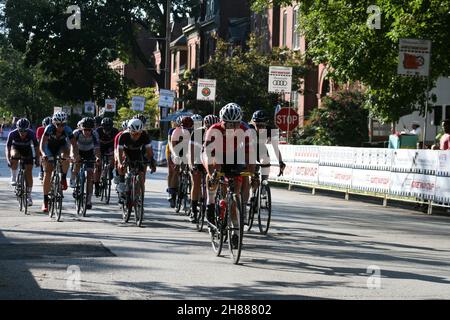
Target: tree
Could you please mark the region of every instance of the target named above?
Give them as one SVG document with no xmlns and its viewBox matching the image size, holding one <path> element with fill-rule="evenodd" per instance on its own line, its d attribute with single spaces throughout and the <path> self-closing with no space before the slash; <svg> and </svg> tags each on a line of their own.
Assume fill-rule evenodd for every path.
<svg viewBox="0 0 450 320">
<path fill-rule="evenodd" d="M 144 114 L 148 119 L 146 127 L 149 128 L 154 128 L 157 121 L 157 116 L 159 113 L 158 101 L 158 97 L 154 88 L 136 88 L 128 91 L 127 96 L 127 103 L 121 107 L 118 111 L 118 117 L 115 124 L 119 127 L 123 121 L 131 119 L 135 115 L 140 114 Z M 144 112 L 136 111 L 131 110 L 131 101 L 133 96 L 140 96 L 145 97 L 146 101 Z"/>
<path fill-rule="evenodd" d="M 341 91 L 323 99 L 321 108 L 315 109 L 311 112 L 309 124 L 303 128 L 303 132 L 297 139 L 297 143 L 302 144 L 361 147 L 363 143 L 368 140 L 368 112 L 363 106 L 365 98 L 361 92 Z"/>
<path fill-rule="evenodd" d="M 316 64 L 325 63 L 329 66 L 330 77 L 340 82 L 361 81 L 368 89 L 368 97 L 366 105 L 375 117 L 385 121 L 396 121 L 403 115 L 410 113 L 418 108 L 423 114 L 426 97 L 427 80 L 422 78 L 405 78 L 397 75 L 398 53 L 399 38 L 411 38 L 428 39 L 432 41 L 432 55 L 430 83 L 432 88 L 440 75 L 450 75 L 450 52 L 447 47 L 450 36 L 450 0 L 423 0 L 407 1 L 385 0 L 368 1 L 340 0 L 333 1 L 307 0 L 300 3 L 301 16 L 299 20 L 301 32 L 308 41 L 308 55 Z M 381 29 L 372 29 L 368 27 L 367 22 L 371 12 L 367 12 L 369 5 L 377 5 L 381 12 Z M 271 5 L 291 5 L 295 1 L 283 0 L 253 0 L 253 9 L 262 10 Z"/>
<path fill-rule="evenodd" d="M 165 37 L 165 0 L 93 0 L 89 1 L 59 0 L 52 1 L 34 0 L 0 0 L 4 6 L 2 22 L 14 47 L 25 54 L 28 65 L 35 65 L 41 61 L 43 69 L 55 79 L 49 87 L 54 94 L 68 100 L 75 101 L 95 100 L 100 104 L 105 97 L 117 97 L 116 90 L 123 91 L 120 87 L 123 83 L 118 75 L 108 67 L 108 63 L 118 58 L 125 62 L 139 59 L 150 71 L 161 88 L 163 86 L 164 74 L 157 74 L 153 63 L 142 51 L 135 36 L 142 28 L 149 31 L 156 37 Z M 198 9 L 195 0 L 173 0 L 173 19 L 178 21 Z M 81 30 L 69 30 L 66 25 L 70 14 L 65 12 L 70 5 L 79 5 L 81 12 Z"/>
<path fill-rule="evenodd" d="M 268 94 L 268 80 L 269 66 L 293 66 L 293 90 L 299 90 L 302 78 L 306 70 L 303 58 L 299 53 L 284 49 L 276 49 L 270 54 L 261 53 L 258 49 L 259 40 L 252 35 L 247 43 L 248 47 L 244 51 L 242 47 L 229 44 L 217 38 L 217 48 L 210 61 L 203 66 L 205 77 L 217 80 L 216 101 L 217 109 L 215 114 L 224 105 L 230 102 L 238 103 L 243 109 L 245 116 L 250 117 L 253 112 L 259 109 L 265 110 L 271 115 L 274 111 L 274 107 L 280 100 L 279 94 Z M 196 101 L 197 80 L 195 70 L 184 74 L 180 81 L 180 87 L 187 109 L 193 109 L 204 114 L 212 113 L 212 103 L 200 103 Z"/>
<path fill-rule="evenodd" d="M 32 67 L 27 67 L 25 63 L 25 58 L 23 54 L 13 49 L 4 37 L 0 37 L 0 106 L 2 110 L 8 114 L 22 117 L 26 117 L 32 121 L 40 123 L 41 119 L 53 112 L 53 107 L 59 103 L 45 88 L 48 83 L 51 79 L 45 75 L 41 68 L 40 64 Z"/>
</svg>

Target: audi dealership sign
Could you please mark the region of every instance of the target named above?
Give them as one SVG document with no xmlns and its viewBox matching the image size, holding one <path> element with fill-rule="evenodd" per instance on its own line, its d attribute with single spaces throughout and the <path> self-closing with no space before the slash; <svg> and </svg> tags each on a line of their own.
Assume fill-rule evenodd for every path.
<svg viewBox="0 0 450 320">
<path fill-rule="evenodd" d="M 270 66 L 269 71 L 269 93 L 290 93 L 292 90 L 292 67 L 288 67 Z"/>
</svg>

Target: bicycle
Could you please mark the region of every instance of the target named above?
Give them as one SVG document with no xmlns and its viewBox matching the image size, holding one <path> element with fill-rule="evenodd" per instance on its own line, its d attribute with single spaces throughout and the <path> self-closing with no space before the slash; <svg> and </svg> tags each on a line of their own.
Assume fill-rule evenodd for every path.
<svg viewBox="0 0 450 320">
<path fill-rule="evenodd" d="M 125 186 L 126 184 L 125 192 L 119 195 L 123 199 L 121 204 L 122 208 L 123 222 L 126 223 L 129 221 L 132 211 L 134 211 L 135 218 L 135 222 L 138 227 L 141 227 L 143 221 L 144 215 L 144 191 L 141 180 L 139 166 L 149 164 L 151 163 L 148 161 L 132 161 L 126 160 L 125 163 L 127 170 L 125 177 Z"/>
<path fill-rule="evenodd" d="M 185 164 L 180 164 L 179 174 L 178 191 L 175 210 L 179 214 L 182 204 L 185 215 L 189 215 L 190 213 L 189 207 L 190 201 L 191 179 L 188 166 Z"/>
<path fill-rule="evenodd" d="M 47 160 L 53 162 L 54 168 L 52 172 L 51 180 L 51 184 L 50 191 L 48 195 L 49 203 L 49 217 L 52 218 L 56 215 L 56 221 L 58 222 L 60 221 L 62 212 L 63 192 L 61 184 L 62 165 L 62 161 L 68 160 L 58 155 L 56 158 L 51 157 Z"/>
<path fill-rule="evenodd" d="M 77 215 L 85 217 L 86 216 L 87 204 L 88 197 L 87 196 L 87 175 L 86 164 L 96 163 L 92 160 L 83 160 L 78 163 L 81 163 L 81 166 L 76 178 L 76 185 L 75 189 L 73 193 L 73 198 L 74 196 L 77 211 Z"/>
<path fill-rule="evenodd" d="M 201 232 L 203 229 L 205 221 L 206 210 L 207 206 L 207 198 L 206 177 L 206 173 L 202 172 L 201 185 L 200 193 L 201 192 L 199 203 L 199 209 L 196 225 L 197 231 Z"/>
<path fill-rule="evenodd" d="M 99 185 L 101 197 L 101 201 L 105 203 L 105 204 L 109 204 L 110 200 L 111 192 L 112 181 L 113 177 L 112 174 L 112 170 L 110 160 L 110 154 L 106 154 L 102 156 L 102 160 L 100 184 Z"/>
<path fill-rule="evenodd" d="M 249 177 L 253 175 L 248 172 L 225 173 L 215 171 L 213 174 L 211 181 L 212 181 L 211 185 L 216 185 L 218 182 L 218 189 L 216 195 L 215 225 L 209 224 L 211 232 L 210 232 L 212 247 L 217 256 L 220 255 L 223 247 L 223 243 L 228 239 L 228 245 L 231 255 L 234 264 L 238 264 L 242 251 L 244 226 L 243 215 L 240 198 L 236 195 L 235 188 L 236 180 L 240 177 Z M 233 224 L 232 217 L 233 211 L 237 217 L 237 220 Z M 237 243 L 233 243 L 233 235 L 237 236 Z M 226 189 L 226 195 L 222 194 Z"/>
<path fill-rule="evenodd" d="M 19 208 L 20 212 L 24 211 L 24 214 L 27 215 L 28 213 L 28 200 L 29 196 L 28 189 L 26 185 L 25 170 L 25 160 L 27 160 L 27 158 L 21 157 L 19 158 L 11 158 L 14 160 L 18 160 L 18 166 L 19 170 L 18 171 L 15 189 L 15 194 L 19 203 Z"/>
</svg>

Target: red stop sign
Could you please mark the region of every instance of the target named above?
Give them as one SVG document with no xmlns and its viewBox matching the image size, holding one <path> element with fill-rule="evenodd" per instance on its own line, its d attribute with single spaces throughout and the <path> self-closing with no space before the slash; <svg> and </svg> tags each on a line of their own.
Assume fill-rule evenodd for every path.
<svg viewBox="0 0 450 320">
<path fill-rule="evenodd" d="M 281 131 L 291 131 L 295 129 L 299 124 L 299 116 L 295 111 L 294 109 L 290 108 L 281 108 L 277 114 L 276 115 L 276 124 Z"/>
</svg>

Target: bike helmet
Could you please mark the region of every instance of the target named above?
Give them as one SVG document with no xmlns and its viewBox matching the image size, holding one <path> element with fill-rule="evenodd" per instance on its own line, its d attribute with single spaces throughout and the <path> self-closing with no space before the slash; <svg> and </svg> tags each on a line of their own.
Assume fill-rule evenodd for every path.
<svg viewBox="0 0 450 320">
<path fill-rule="evenodd" d="M 198 114 L 195 114 L 191 116 L 191 120 L 192 119 L 194 123 L 197 122 L 201 122 L 203 121 L 203 117 L 202 116 Z"/>
<path fill-rule="evenodd" d="M 46 126 L 45 127 L 51 124 L 52 122 L 52 117 L 47 117 L 45 118 L 44 118 L 42 122 L 42 126 Z"/>
<path fill-rule="evenodd" d="M 182 119 L 183 117 L 182 116 L 178 116 L 175 121 L 175 122 L 177 126 L 181 126 Z"/>
<path fill-rule="evenodd" d="M 121 126 L 123 130 L 126 130 L 128 128 L 128 124 L 129 120 L 126 120 L 122 122 Z"/>
<path fill-rule="evenodd" d="M 66 123 L 67 121 L 67 114 L 64 112 L 58 112 L 53 115 L 52 120 L 55 123 Z"/>
<path fill-rule="evenodd" d="M 22 118 L 17 121 L 16 125 L 19 130 L 19 131 L 23 131 L 29 129 L 30 125 L 30 121 L 28 119 L 24 118 Z"/>
<path fill-rule="evenodd" d="M 128 128 L 130 132 L 139 132 L 143 130 L 143 124 L 141 120 L 137 119 L 133 119 L 129 121 L 127 127 Z"/>
<path fill-rule="evenodd" d="M 145 115 L 141 114 L 138 114 L 134 116 L 133 119 L 137 119 L 142 120 L 140 121 L 144 124 L 142 125 L 145 125 L 147 121 L 147 117 Z"/>
<path fill-rule="evenodd" d="M 256 123 L 261 122 L 266 122 L 267 120 L 267 118 L 265 112 L 261 110 L 258 110 L 254 112 L 252 116 L 252 121 Z"/>
<path fill-rule="evenodd" d="M 103 118 L 100 116 L 96 116 L 94 117 L 95 125 L 97 126 L 101 126 L 101 123 Z"/>
<path fill-rule="evenodd" d="M 113 126 L 113 122 L 111 118 L 107 117 L 105 117 L 101 122 L 101 126 L 106 129 L 111 129 Z"/>
<path fill-rule="evenodd" d="M 93 129 L 95 125 L 95 122 L 93 118 L 91 117 L 86 117 L 82 119 L 80 125 L 82 129 Z"/>
<path fill-rule="evenodd" d="M 194 122 L 191 117 L 187 116 L 184 116 L 181 121 L 181 126 L 186 129 L 189 129 L 193 127 L 194 123 Z"/>
<path fill-rule="evenodd" d="M 220 120 L 217 116 L 213 115 L 207 115 L 204 119 L 204 125 L 209 128 L 210 127 L 214 124 L 215 124 L 221 121 Z"/>
<path fill-rule="evenodd" d="M 226 105 L 225 105 L 220 111 L 219 115 L 221 120 L 225 122 L 241 122 L 242 118 L 242 112 L 240 106 L 235 103 L 230 103 Z"/>
</svg>

